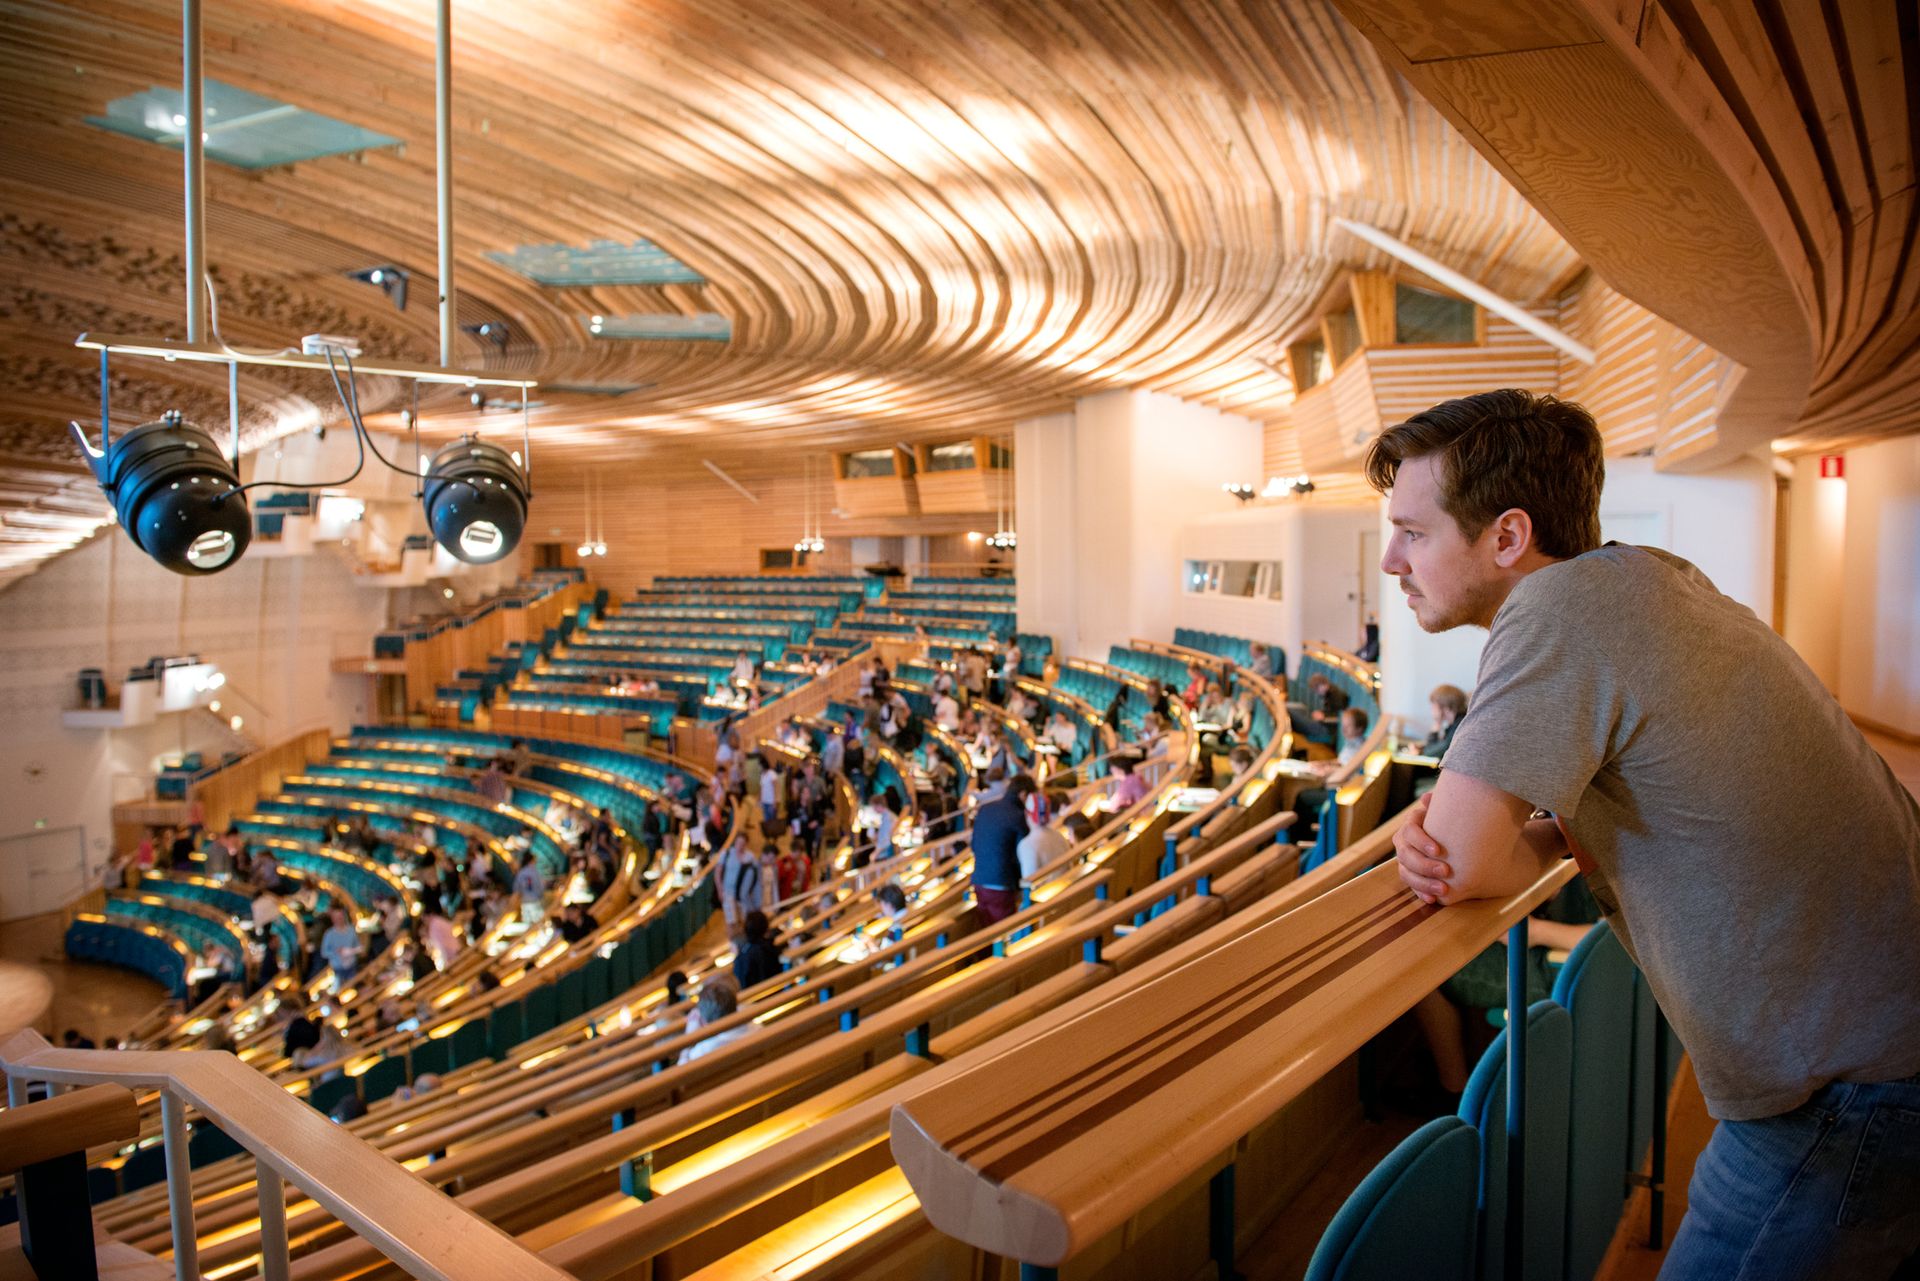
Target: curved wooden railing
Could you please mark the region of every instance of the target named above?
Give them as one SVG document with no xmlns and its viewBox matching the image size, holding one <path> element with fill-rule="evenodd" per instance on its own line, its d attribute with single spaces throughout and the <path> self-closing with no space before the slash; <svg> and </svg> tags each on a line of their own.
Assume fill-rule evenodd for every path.
<svg viewBox="0 0 1920 1281">
<path fill-rule="evenodd" d="M 892 1109 L 891 1150 L 934 1227 L 988 1252 L 1042 1266 L 1058 1266 L 1133 1218 L 1188 1179 L 1207 1171 L 1236 1144 L 1554 893 L 1575 873 L 1565 862 L 1513 897 L 1439 908 L 1423 904 L 1404 889 L 1393 865 L 1381 866 L 1293 911 L 1163 971 L 1153 981 L 998 1054 L 983 1055 Z"/>
<path fill-rule="evenodd" d="M 35 1032 L 22 1031 L 0 1046 L 0 1066 L 7 1074 L 10 1102 L 24 1101 L 28 1081 L 83 1086 L 106 1084 L 161 1091 L 176 1267 L 180 1276 L 200 1276 L 188 1163 L 186 1113 L 190 1106 L 253 1154 L 257 1163 L 264 1277 L 283 1278 L 288 1274 L 284 1183 L 290 1183 L 411 1276 L 443 1281 L 502 1281 L 506 1278 L 569 1281 L 568 1276 L 519 1244 L 513 1237 L 467 1210 L 228 1053 L 207 1051 L 78 1051 L 53 1048 Z"/>
<path fill-rule="evenodd" d="M 1322 641 L 1307 642 L 1302 648 L 1303 655 L 1310 655 L 1329 666 L 1342 670 L 1352 677 L 1365 683 L 1377 696 L 1381 680 L 1378 664 L 1368 662 L 1349 652 Z"/>
</svg>

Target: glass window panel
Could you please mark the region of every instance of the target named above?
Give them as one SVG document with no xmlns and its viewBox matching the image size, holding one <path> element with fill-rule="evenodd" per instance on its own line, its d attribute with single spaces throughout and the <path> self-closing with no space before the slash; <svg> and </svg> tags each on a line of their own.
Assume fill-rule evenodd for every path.
<svg viewBox="0 0 1920 1281">
<path fill-rule="evenodd" d="M 1184 567 L 1183 580 L 1183 590 L 1189 593 L 1202 593 L 1206 591 L 1208 578 L 1208 565 L 1205 561 L 1187 560 Z"/>
<path fill-rule="evenodd" d="M 890 449 L 851 452 L 845 456 L 846 477 L 850 479 L 880 477 L 889 477 L 895 475 L 894 462 L 895 451 Z"/>
<path fill-rule="evenodd" d="M 975 448 L 971 441 L 933 446 L 929 451 L 928 472 L 937 472 L 972 469 L 976 464 Z"/>
<path fill-rule="evenodd" d="M 1270 570 L 1268 585 L 1268 598 L 1275 600 L 1282 599 L 1282 562 L 1268 562 Z"/>
<path fill-rule="evenodd" d="M 1296 390 L 1305 390 L 1326 381 L 1332 372 L 1323 341 L 1318 336 L 1292 345 L 1294 363 L 1300 383 Z"/>
<path fill-rule="evenodd" d="M 1220 591 L 1222 595 L 1249 598 L 1255 596 L 1256 578 L 1260 563 L 1252 561 L 1229 561 L 1223 563 Z"/>
<path fill-rule="evenodd" d="M 1395 341 L 1400 344 L 1432 343 L 1471 344 L 1477 342 L 1476 309 L 1472 302 L 1401 284 L 1396 286 L 1395 315 Z"/>
</svg>

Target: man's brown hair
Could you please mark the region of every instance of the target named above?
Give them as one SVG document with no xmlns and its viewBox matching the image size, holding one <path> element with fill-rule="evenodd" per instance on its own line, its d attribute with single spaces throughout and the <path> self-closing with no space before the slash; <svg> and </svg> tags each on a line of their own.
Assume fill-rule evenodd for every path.
<svg viewBox="0 0 1920 1281">
<path fill-rule="evenodd" d="M 1440 505 L 1471 543 L 1504 511 L 1520 508 L 1531 517 L 1534 545 L 1545 556 L 1564 560 L 1599 547 L 1601 539 L 1598 509 L 1604 477 L 1603 441 L 1590 413 L 1579 404 L 1509 388 L 1446 401 L 1383 432 L 1371 445 L 1364 464 L 1368 482 L 1381 493 L 1391 489 L 1402 462 L 1439 454 Z"/>
</svg>

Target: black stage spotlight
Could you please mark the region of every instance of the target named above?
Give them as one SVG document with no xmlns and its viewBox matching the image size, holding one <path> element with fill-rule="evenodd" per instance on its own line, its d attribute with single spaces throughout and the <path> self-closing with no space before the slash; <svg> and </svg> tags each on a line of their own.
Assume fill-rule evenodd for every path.
<svg viewBox="0 0 1920 1281">
<path fill-rule="evenodd" d="M 345 273 L 352 279 L 380 287 L 400 312 L 405 310 L 410 276 L 406 270 L 390 265 L 382 265 Z"/>
<path fill-rule="evenodd" d="M 75 431 L 87 462 L 113 506 L 118 520 L 138 546 L 165 568 L 184 575 L 217 573 L 237 560 L 251 542 L 252 519 L 234 462 L 226 458 L 204 430 L 184 423 L 178 411 L 169 411 L 160 421 L 143 424 L 108 444 L 105 454 L 93 448 L 76 424 Z"/>
<path fill-rule="evenodd" d="M 515 550 L 524 528 L 528 497 L 527 476 L 512 454 L 498 446 L 469 435 L 437 451 L 423 480 L 423 502 L 430 530 L 438 543 L 464 562 L 482 564 L 498 560 Z"/>
</svg>

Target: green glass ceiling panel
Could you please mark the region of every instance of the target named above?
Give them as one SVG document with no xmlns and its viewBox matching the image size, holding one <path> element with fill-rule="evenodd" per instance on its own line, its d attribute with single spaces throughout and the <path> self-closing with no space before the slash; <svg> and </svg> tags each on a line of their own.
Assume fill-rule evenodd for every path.
<svg viewBox="0 0 1920 1281">
<path fill-rule="evenodd" d="M 208 79 L 204 84 L 206 157 L 243 169 L 264 169 L 331 155 L 399 145 L 399 139 Z M 109 102 L 104 115 L 87 117 L 89 124 L 178 149 L 184 144 L 184 93 L 176 88 L 157 87 Z"/>
<path fill-rule="evenodd" d="M 563 244 L 520 245 L 509 252 L 489 252 L 486 257 L 544 286 L 704 284 L 706 278 L 654 243 L 643 238 L 628 244 L 610 240 L 596 240 L 583 249 Z"/>
<path fill-rule="evenodd" d="M 690 315 L 663 313 L 639 313 L 622 316 L 595 316 L 587 318 L 590 333 L 597 338 L 606 339 L 666 341 L 728 341 L 732 335 L 730 321 L 719 313 L 704 312 Z"/>
</svg>

